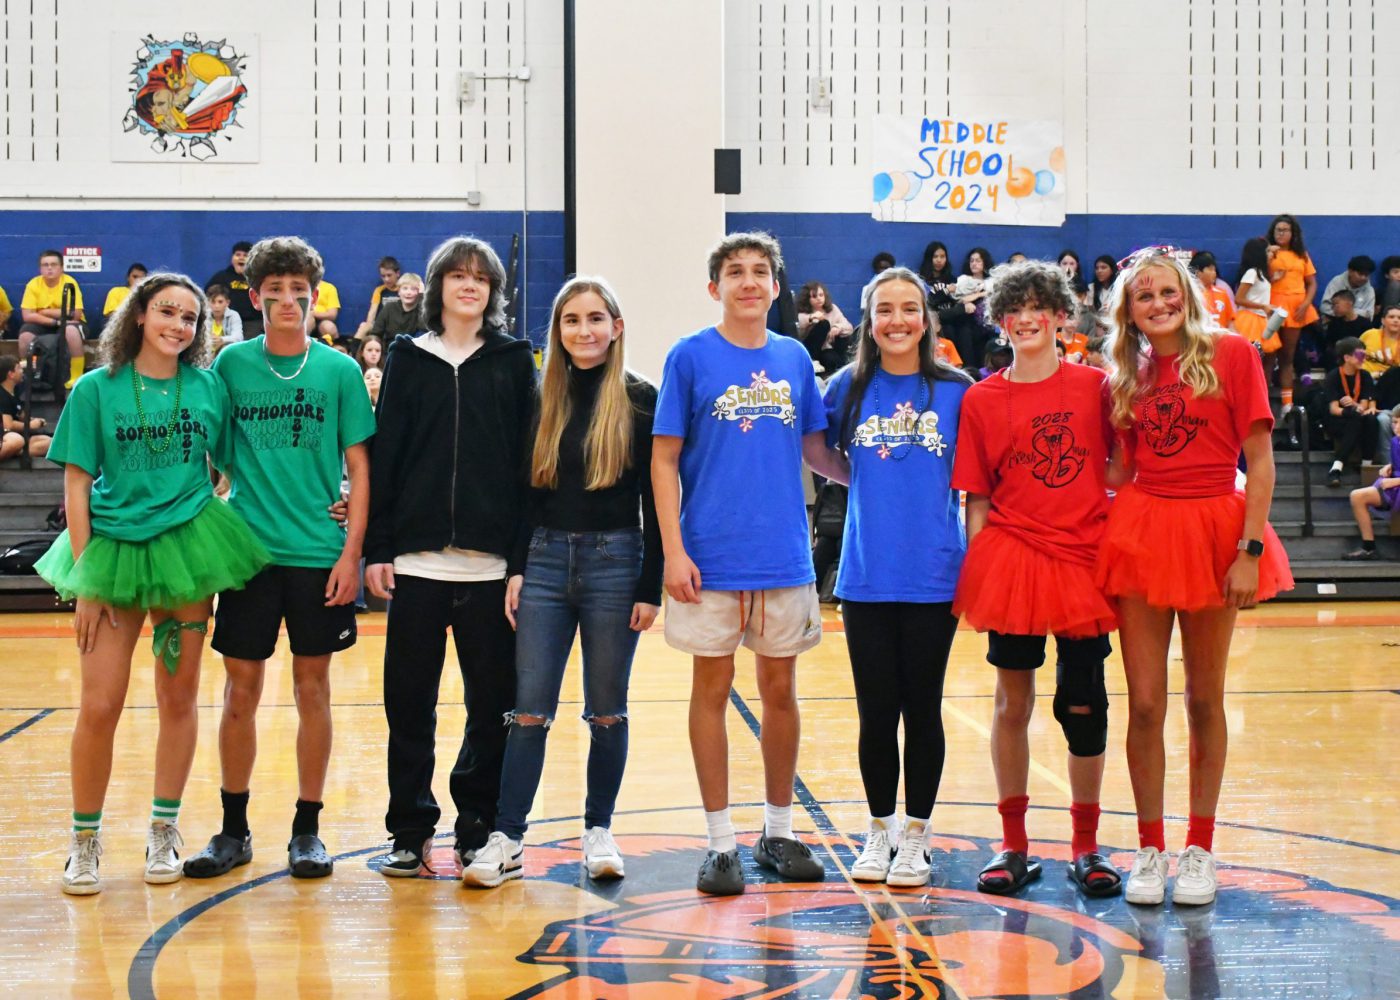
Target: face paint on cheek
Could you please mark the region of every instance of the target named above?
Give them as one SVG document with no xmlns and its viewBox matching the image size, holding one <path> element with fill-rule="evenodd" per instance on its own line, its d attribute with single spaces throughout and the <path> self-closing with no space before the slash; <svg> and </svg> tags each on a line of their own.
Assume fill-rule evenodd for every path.
<svg viewBox="0 0 1400 1000">
<path fill-rule="evenodd" d="M 295 299 L 299 307 L 301 320 L 304 324 L 310 315 L 310 306 L 311 300 L 309 296 L 300 296 Z"/>
</svg>

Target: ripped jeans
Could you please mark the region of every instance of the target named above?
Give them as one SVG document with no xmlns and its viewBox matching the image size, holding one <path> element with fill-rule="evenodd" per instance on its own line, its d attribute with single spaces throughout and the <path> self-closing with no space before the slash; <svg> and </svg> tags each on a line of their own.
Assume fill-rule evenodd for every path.
<svg viewBox="0 0 1400 1000">
<path fill-rule="evenodd" d="M 609 826 L 625 767 L 628 748 L 627 687 L 639 635 L 629 627 L 642 558 L 640 529 L 593 532 L 568 532 L 541 528 L 533 532 L 517 616 L 515 711 L 511 714 L 495 828 L 515 840 L 523 839 L 543 768 L 548 731 L 558 709 L 562 681 L 576 632 L 581 640 L 584 699 L 582 717 L 590 729 L 585 826 Z M 520 722 L 522 716 L 546 720 L 544 724 Z"/>
</svg>

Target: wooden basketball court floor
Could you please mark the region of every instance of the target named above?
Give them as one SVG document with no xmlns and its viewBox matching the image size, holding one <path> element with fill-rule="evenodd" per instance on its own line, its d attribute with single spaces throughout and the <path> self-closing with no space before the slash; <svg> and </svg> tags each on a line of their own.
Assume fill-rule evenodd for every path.
<svg viewBox="0 0 1400 1000">
<path fill-rule="evenodd" d="M 1393 768 L 1400 757 L 1400 609 L 1392 604 L 1287 604 L 1244 613 L 1233 646 L 1227 705 L 1232 743 L 1216 841 L 1223 890 L 1213 907 L 1148 909 L 1078 898 L 1063 876 L 1069 830 L 1062 738 L 1048 708 L 1053 676 L 1041 674 L 1041 701 L 1032 726 L 1031 850 L 1048 859 L 1043 880 L 1017 899 L 992 899 L 970 890 L 999 829 L 988 751 L 992 682 L 981 636 L 962 630 L 952 650 L 944 712 L 949 748 L 935 826 L 934 878 L 927 889 L 856 888 L 846 875 L 867 820 L 855 755 L 856 715 L 839 616 L 828 610 L 824 642 L 799 665 L 804 729 L 795 820 L 828 869 L 824 885 L 763 883 L 742 848 L 751 885 L 742 898 L 702 898 L 693 889 L 704 829 L 687 743 L 688 660 L 667 648 L 658 628 L 642 638 L 631 686 L 631 758 L 613 827 L 629 865 L 625 881 L 591 885 L 578 865 L 586 743 L 574 660 L 527 840 L 527 878 L 491 892 L 463 890 L 455 879 L 449 824 L 439 835 L 435 877 L 391 881 L 375 869 L 385 849 L 385 726 L 381 703 L 382 615 L 361 617 L 361 642 L 334 667 L 336 743 L 321 830 L 338 864 L 331 879 L 304 883 L 287 877 L 284 848 L 296 791 L 290 665 L 283 649 L 270 664 L 250 811 L 255 861 L 226 878 L 149 887 L 140 879 L 156 725 L 150 667 L 134 674 L 104 817 L 103 893 L 69 898 L 58 888 L 69 816 L 68 741 L 80 687 L 68 616 L 43 614 L 0 617 L 5 679 L 0 714 L 4 927 L 0 942 L 0 991 L 13 996 L 134 997 L 1041 997 L 1242 997 L 1371 998 L 1400 996 L 1400 819 Z M 750 662 L 742 657 L 729 719 L 737 825 L 749 845 L 762 820 L 757 697 Z M 205 652 L 200 745 L 180 824 L 194 851 L 219 825 L 216 733 L 223 676 L 218 657 Z M 1137 842 L 1122 748 L 1126 701 L 1116 652 L 1110 670 L 1112 728 L 1100 840 L 1125 867 Z M 1184 835 L 1186 731 L 1179 697 L 1169 714 L 1168 846 L 1179 850 Z M 463 718 L 459 678 L 447 670 L 440 711 L 438 797 L 451 817 L 444 762 L 453 759 Z M 1172 692 L 1181 692 L 1180 662 L 1173 657 Z"/>
</svg>

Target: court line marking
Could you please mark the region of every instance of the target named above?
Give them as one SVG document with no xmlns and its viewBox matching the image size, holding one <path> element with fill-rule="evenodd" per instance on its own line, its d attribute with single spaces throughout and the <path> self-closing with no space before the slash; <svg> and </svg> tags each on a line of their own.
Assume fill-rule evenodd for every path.
<svg viewBox="0 0 1400 1000">
<path fill-rule="evenodd" d="M 44 708 L 29 718 L 16 725 L 7 731 L 0 735 L 0 743 L 4 742 L 26 730 L 55 712 L 56 708 Z"/>
<path fill-rule="evenodd" d="M 915 982 L 937 989 L 939 983 L 945 984 L 954 997 L 966 1000 L 966 995 L 949 971 L 935 948 L 897 899 L 892 896 L 882 883 L 877 890 L 910 936 L 916 940 L 931 960 L 937 983 L 929 983 L 908 955 L 908 949 L 902 946 L 875 909 L 867 894 L 871 888 L 856 882 L 831 844 L 829 836 L 839 837 L 849 844 L 851 839 L 837 828 L 795 768 L 794 773 L 794 794 L 815 825 L 818 838 L 844 880 L 850 885 L 869 915 L 873 928 L 878 928 L 909 977 Z M 731 686 L 730 701 L 757 741 L 761 739 L 761 724 L 738 691 Z"/>
</svg>

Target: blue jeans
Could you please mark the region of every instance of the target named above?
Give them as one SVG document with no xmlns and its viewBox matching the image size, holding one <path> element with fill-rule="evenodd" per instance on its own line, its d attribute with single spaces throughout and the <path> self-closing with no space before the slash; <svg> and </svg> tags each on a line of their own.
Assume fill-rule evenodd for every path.
<svg viewBox="0 0 1400 1000">
<path fill-rule="evenodd" d="M 578 533 L 539 528 L 532 536 L 517 616 L 516 655 L 516 696 L 503 766 L 496 829 L 519 841 L 523 838 L 543 767 L 548 730 L 557 710 L 563 677 L 576 632 L 581 636 L 584 691 L 583 719 L 590 724 L 591 738 L 587 770 L 586 826 L 609 826 L 626 763 L 628 738 L 626 694 L 639 634 L 629 627 L 642 558 L 641 529 Z M 546 724 L 522 725 L 518 716 L 542 717 Z M 595 721 L 600 718 L 617 720 L 606 724 Z"/>
</svg>

